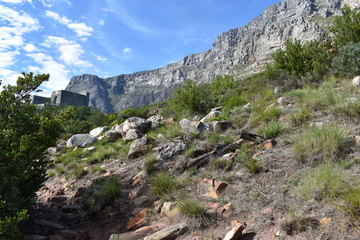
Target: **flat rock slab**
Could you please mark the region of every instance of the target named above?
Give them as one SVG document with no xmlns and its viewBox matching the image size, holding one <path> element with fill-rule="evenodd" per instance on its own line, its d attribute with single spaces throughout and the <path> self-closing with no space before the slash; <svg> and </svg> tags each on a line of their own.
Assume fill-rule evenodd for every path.
<svg viewBox="0 0 360 240">
<path fill-rule="evenodd" d="M 92 136 L 89 134 L 74 134 L 67 142 L 67 147 L 85 147 L 92 144 L 98 140 L 97 138 Z"/>
<path fill-rule="evenodd" d="M 144 238 L 144 240 L 174 240 L 178 237 L 186 232 L 188 227 L 186 223 L 180 223 L 182 224 L 177 224 L 164 229 L 154 233 L 149 236 Z"/>
</svg>

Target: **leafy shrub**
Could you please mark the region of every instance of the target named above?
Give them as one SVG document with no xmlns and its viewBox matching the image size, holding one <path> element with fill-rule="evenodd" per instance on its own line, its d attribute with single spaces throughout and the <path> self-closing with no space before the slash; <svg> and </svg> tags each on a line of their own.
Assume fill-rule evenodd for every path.
<svg viewBox="0 0 360 240">
<path fill-rule="evenodd" d="M 306 123 L 310 120 L 311 114 L 307 107 L 304 106 L 304 107 L 294 110 L 296 111 L 290 115 L 290 120 L 291 122 L 295 127 L 300 126 Z"/>
<path fill-rule="evenodd" d="M 10 216 L 0 217 L 0 239 L 9 240 L 17 239 L 21 239 L 21 234 L 19 229 L 18 228 L 18 224 L 22 221 L 27 219 L 28 215 L 26 210 L 22 210 L 22 211 L 16 213 L 15 216 L 9 217 Z M 5 202 L 0 200 L 0 211 L 4 206 Z M 1 200 L 1 195 L 0 198 Z"/>
<path fill-rule="evenodd" d="M 179 209 L 181 213 L 189 217 L 200 217 L 204 216 L 206 212 L 205 209 L 199 202 L 192 199 L 186 198 L 188 199 L 183 199 L 177 202 L 178 209 Z"/>
<path fill-rule="evenodd" d="M 92 188 L 88 194 L 87 199 L 85 203 L 85 206 L 89 208 L 91 210 L 97 210 L 101 209 L 106 205 L 108 204 L 121 194 L 122 189 L 121 185 L 119 181 L 116 177 L 112 176 L 112 177 L 98 179 L 94 181 Z"/>
<path fill-rule="evenodd" d="M 345 45 L 351 42 L 358 43 L 360 42 L 360 12 L 356 9 L 352 10 L 349 6 L 345 6 L 345 7 L 341 9 L 342 15 L 336 16 L 335 17 L 332 24 L 329 29 L 332 34 L 332 41 L 335 45 L 334 48 L 340 48 Z"/>
<path fill-rule="evenodd" d="M 135 108 L 131 108 L 123 110 L 117 115 L 117 119 L 118 123 L 120 123 L 124 122 L 127 118 L 134 117 L 147 118 L 149 113 L 149 107 L 147 106 L 143 106 L 145 107 Z"/>
<path fill-rule="evenodd" d="M 319 165 L 315 168 L 306 176 L 301 180 L 298 190 L 302 197 L 306 199 L 314 199 L 319 201 L 324 200 L 331 200 L 336 198 L 340 196 L 343 192 L 346 187 L 348 180 L 349 180 L 344 170 L 339 167 L 333 163 L 327 163 Z"/>
<path fill-rule="evenodd" d="M 335 76 L 348 77 L 352 77 L 360 74 L 360 44 L 358 43 L 349 43 L 339 49 L 339 53 L 333 58 L 331 66 Z"/>
<path fill-rule="evenodd" d="M 156 196 L 163 198 L 168 198 L 168 195 L 177 190 L 179 185 L 178 181 L 172 177 L 172 176 L 165 172 L 161 172 L 152 177 L 150 181 L 151 186 L 150 189 L 151 193 L 155 195 Z"/>
<path fill-rule="evenodd" d="M 278 136 L 284 129 L 284 127 L 282 123 L 275 121 L 273 121 L 267 124 L 263 127 L 258 129 L 257 132 L 257 133 L 261 135 L 265 135 L 267 139 L 268 138 L 274 138 Z"/>
<path fill-rule="evenodd" d="M 349 150 L 349 147 L 345 131 L 340 128 L 336 125 L 332 124 L 325 124 L 319 127 L 315 126 L 307 129 L 302 133 L 295 138 L 293 144 L 294 149 L 295 157 L 298 161 L 304 163 L 308 161 L 315 162 L 323 160 L 335 160 L 347 151 Z"/>
</svg>

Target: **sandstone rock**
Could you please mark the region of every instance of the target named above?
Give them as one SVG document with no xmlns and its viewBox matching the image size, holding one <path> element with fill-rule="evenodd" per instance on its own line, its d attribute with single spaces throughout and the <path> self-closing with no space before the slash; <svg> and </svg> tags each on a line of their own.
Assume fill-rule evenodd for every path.
<svg viewBox="0 0 360 240">
<path fill-rule="evenodd" d="M 143 196 L 139 197 L 135 199 L 134 200 L 134 205 L 137 207 L 142 207 L 147 200 L 148 199 L 147 196 Z"/>
<path fill-rule="evenodd" d="M 320 219 L 320 221 L 319 221 L 321 225 L 325 226 L 330 224 L 332 220 L 332 219 L 328 217 L 323 217 L 325 218 Z"/>
<path fill-rule="evenodd" d="M 147 150 L 148 146 L 148 140 L 146 136 L 145 136 L 140 139 L 136 139 L 130 146 L 130 148 L 127 156 L 129 157 L 127 158 L 135 158 L 139 156 L 145 151 Z"/>
<path fill-rule="evenodd" d="M 265 149 L 269 149 L 273 148 L 276 144 L 276 141 L 272 139 L 268 140 L 267 140 L 263 142 L 263 147 L 264 145 Z"/>
<path fill-rule="evenodd" d="M 221 113 L 221 107 L 217 107 L 217 108 L 212 109 L 207 115 L 200 120 L 202 122 L 204 122 L 208 120 L 209 119 L 214 118 L 220 115 Z"/>
<path fill-rule="evenodd" d="M 124 140 L 126 141 L 130 141 L 142 138 L 144 135 L 144 133 L 137 129 L 129 129 L 126 133 Z"/>
<path fill-rule="evenodd" d="M 352 82 L 353 86 L 360 86 L 360 76 L 355 76 L 357 77 L 353 78 Z"/>
<path fill-rule="evenodd" d="M 242 235 L 242 231 L 245 229 L 246 225 L 246 223 L 240 224 L 242 223 L 237 223 L 225 236 L 223 240 L 239 240 Z"/>
<path fill-rule="evenodd" d="M 77 237 L 78 233 L 76 231 L 68 230 L 59 230 L 61 231 L 57 231 L 57 234 L 63 237 L 64 239 L 69 240 L 75 240 Z"/>
<path fill-rule="evenodd" d="M 164 161 L 166 161 L 174 157 L 175 156 L 180 154 L 184 152 L 185 151 L 187 147 L 186 143 L 180 140 L 176 140 L 174 141 L 165 143 L 152 150 L 158 151 L 157 152 L 157 160 Z"/>
<path fill-rule="evenodd" d="M 164 122 L 166 125 L 169 125 L 174 123 L 174 118 L 167 118 L 169 119 L 165 119 Z"/>
<path fill-rule="evenodd" d="M 210 130 L 210 126 L 208 124 L 198 121 L 191 121 L 187 119 L 182 119 L 180 122 L 180 124 L 184 133 L 190 134 L 191 133 L 200 133 L 205 131 Z"/>
<path fill-rule="evenodd" d="M 131 129 L 135 129 L 139 131 L 140 132 L 144 133 L 150 128 L 151 124 L 151 122 L 141 118 L 137 117 L 130 117 L 132 118 L 128 118 L 123 124 L 123 129 L 126 133 Z"/>
<path fill-rule="evenodd" d="M 149 236 L 144 238 L 144 240 L 174 240 L 178 237 L 185 233 L 187 231 L 188 227 L 186 223 L 181 223 L 169 227 L 154 233 Z"/>
<path fill-rule="evenodd" d="M 147 119 L 147 121 L 151 123 L 150 126 L 151 130 L 152 129 L 156 128 L 161 125 L 163 121 L 163 117 L 160 115 L 154 115 L 156 116 L 152 116 Z"/>
<path fill-rule="evenodd" d="M 89 134 L 75 134 L 77 135 L 73 135 L 67 142 L 67 147 L 85 147 L 92 144 L 98 140 L 97 138 L 92 136 Z"/>
<path fill-rule="evenodd" d="M 140 212 L 127 223 L 126 228 L 129 230 L 134 228 L 138 228 L 140 226 L 145 222 L 146 218 L 146 211 L 145 209 Z"/>
<path fill-rule="evenodd" d="M 133 209 L 134 210 L 130 213 L 135 216 L 136 215 L 142 211 L 144 209 L 142 208 L 137 208 Z"/>
<path fill-rule="evenodd" d="M 227 187 L 228 184 L 224 182 L 220 182 L 215 180 L 216 179 L 200 179 L 198 183 L 198 190 L 201 194 L 201 192 L 205 192 L 207 193 L 203 194 L 204 196 L 212 198 L 218 198 L 223 190 Z"/>
<path fill-rule="evenodd" d="M 91 130 L 89 134 L 92 136 L 96 137 L 100 135 L 109 129 L 108 128 L 107 126 L 101 126 L 103 127 L 98 127 L 96 128 Z"/>
<path fill-rule="evenodd" d="M 181 212 L 180 211 L 177 206 L 177 203 L 173 202 L 164 202 L 161 211 L 161 216 L 165 216 L 170 217 L 177 215 Z"/>
</svg>

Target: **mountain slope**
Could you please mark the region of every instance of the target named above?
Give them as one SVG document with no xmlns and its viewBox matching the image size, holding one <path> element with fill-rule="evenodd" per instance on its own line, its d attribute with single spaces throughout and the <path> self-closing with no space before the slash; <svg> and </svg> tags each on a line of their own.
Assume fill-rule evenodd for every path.
<svg viewBox="0 0 360 240">
<path fill-rule="evenodd" d="M 120 111 L 127 108 L 136 107 L 157 103 L 169 97 L 176 88 L 183 83 L 184 79 L 190 79 L 200 82 L 209 82 L 215 75 L 235 74 L 241 77 L 261 70 L 265 62 L 270 59 L 269 54 L 275 51 L 289 38 L 308 40 L 319 38 L 323 32 L 322 25 L 326 24 L 327 18 L 340 12 L 341 7 L 345 0 L 329 0 L 325 1 L 307 0 L 284 0 L 269 7 L 259 16 L 243 27 L 232 29 L 218 36 L 213 44 L 213 48 L 204 52 L 187 56 L 182 60 L 155 70 L 145 71 L 105 78 L 100 78 L 94 75 L 87 74 L 73 77 L 65 90 L 90 93 L 90 105 L 106 113 Z M 346 3 L 357 2 L 354 0 L 346 0 Z"/>
</svg>

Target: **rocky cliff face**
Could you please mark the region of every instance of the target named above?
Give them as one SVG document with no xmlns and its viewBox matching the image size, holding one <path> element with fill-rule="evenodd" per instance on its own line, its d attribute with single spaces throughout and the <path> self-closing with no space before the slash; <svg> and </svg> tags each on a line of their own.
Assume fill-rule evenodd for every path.
<svg viewBox="0 0 360 240">
<path fill-rule="evenodd" d="M 100 78 L 94 75 L 85 74 L 80 76 L 74 76 L 65 90 L 77 92 L 90 92 L 90 105 L 106 113 L 120 111 L 127 108 L 137 107 L 157 103 L 164 100 L 171 95 L 176 88 L 183 83 L 184 79 L 190 79 L 200 82 L 209 82 L 215 75 L 234 74 L 238 77 L 244 76 L 259 71 L 270 58 L 270 54 L 280 47 L 289 38 L 308 40 L 319 38 L 323 32 L 322 26 L 328 22 L 327 18 L 335 14 L 339 14 L 341 6 L 345 4 L 357 5 L 359 0 L 284 0 L 269 7 L 259 16 L 243 27 L 232 29 L 218 36 L 213 44 L 213 48 L 202 53 L 189 55 L 180 61 L 154 70 L 121 75 L 105 78 Z"/>
</svg>

